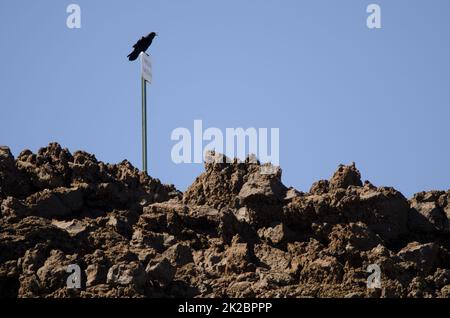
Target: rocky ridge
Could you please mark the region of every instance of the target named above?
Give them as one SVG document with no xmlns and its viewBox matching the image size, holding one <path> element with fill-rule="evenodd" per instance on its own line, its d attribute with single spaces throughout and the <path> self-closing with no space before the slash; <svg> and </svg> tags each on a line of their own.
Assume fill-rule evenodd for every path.
<svg viewBox="0 0 450 318">
<path fill-rule="evenodd" d="M 281 181 L 281 168 L 269 175 L 261 173 L 260 163 L 234 161 L 230 163 L 205 162 L 205 170 L 183 194 L 172 185 L 165 185 L 135 168 L 126 160 L 118 164 L 105 164 L 86 152 L 78 151 L 73 154 L 54 142 L 34 153 L 24 150 L 15 159 L 7 147 L 0 147 L 0 297 L 450 297 L 450 191 L 432 191 L 418 193 L 408 200 L 394 188 L 373 186 L 369 181 L 362 182 L 360 173 L 354 165 L 340 165 L 330 180 L 316 181 L 307 193 L 288 188 Z M 81 288 L 67 288 L 68 267 L 72 263 L 81 268 Z M 381 288 L 367 288 L 368 268 L 373 263 L 381 268 Z"/>
</svg>

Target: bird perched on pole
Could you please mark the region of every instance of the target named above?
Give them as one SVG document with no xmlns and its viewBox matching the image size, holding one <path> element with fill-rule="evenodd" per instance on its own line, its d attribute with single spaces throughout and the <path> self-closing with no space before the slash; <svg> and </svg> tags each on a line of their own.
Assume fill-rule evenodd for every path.
<svg viewBox="0 0 450 318">
<path fill-rule="evenodd" d="M 154 32 L 152 32 L 147 35 L 148 36 L 142 37 L 133 45 L 133 51 L 127 56 L 130 62 L 136 60 L 141 52 L 145 52 L 149 47 L 152 43 L 153 39 L 158 35 Z"/>
</svg>

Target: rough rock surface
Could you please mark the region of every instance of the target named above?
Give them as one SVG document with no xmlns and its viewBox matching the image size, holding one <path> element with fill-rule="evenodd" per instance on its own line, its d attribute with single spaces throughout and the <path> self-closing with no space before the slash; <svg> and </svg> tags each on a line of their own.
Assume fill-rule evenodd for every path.
<svg viewBox="0 0 450 318">
<path fill-rule="evenodd" d="M 282 185 L 280 168 L 272 167 L 272 174 L 262 173 L 262 165 L 253 161 L 207 162 L 204 171 L 184 193 L 141 172 L 126 161 L 114 165 L 97 161 L 95 156 L 82 151 L 71 153 L 54 142 L 34 154 L 26 149 L 15 159 L 7 147 L 0 147 L 0 297 L 450 297 L 450 191 L 434 191 L 418 193 L 410 201 L 392 187 L 376 187 L 367 181 L 362 183 L 360 174 L 355 165 L 340 165 L 330 180 L 321 180 L 313 184 L 308 194 Z M 375 263 L 381 270 L 381 288 L 368 288 L 366 283 L 369 275 L 366 268 Z M 81 288 L 67 288 L 68 268 L 71 264 L 79 265 L 81 272 Z"/>
</svg>

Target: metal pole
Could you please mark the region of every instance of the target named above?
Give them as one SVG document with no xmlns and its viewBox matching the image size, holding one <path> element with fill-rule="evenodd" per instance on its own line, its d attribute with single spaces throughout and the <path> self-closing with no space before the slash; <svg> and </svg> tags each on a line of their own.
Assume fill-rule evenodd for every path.
<svg viewBox="0 0 450 318">
<path fill-rule="evenodd" d="M 141 75 L 142 105 L 142 159 L 143 171 L 147 173 L 147 110 L 146 99 L 147 101 L 146 94 L 146 81 Z"/>
</svg>

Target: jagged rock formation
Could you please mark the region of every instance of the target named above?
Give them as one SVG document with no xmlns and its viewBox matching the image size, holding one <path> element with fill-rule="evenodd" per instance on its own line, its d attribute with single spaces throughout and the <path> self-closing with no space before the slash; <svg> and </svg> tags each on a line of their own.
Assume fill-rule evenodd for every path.
<svg viewBox="0 0 450 318">
<path fill-rule="evenodd" d="M 26 149 L 15 159 L 7 147 L 0 147 L 0 297 L 281 297 L 450 297 L 450 191 L 436 191 L 417 193 L 410 201 L 393 188 L 376 187 L 367 181 L 362 184 L 360 173 L 354 165 L 340 166 L 330 180 L 321 180 L 313 184 L 308 194 L 282 185 L 280 168 L 270 175 L 261 173 L 261 165 L 250 161 L 229 163 L 211 162 L 205 164 L 205 172 L 183 193 L 137 170 L 127 160 L 115 165 L 98 162 L 93 155 L 80 151 L 73 154 L 53 143 L 34 154 Z M 72 263 L 81 267 L 81 289 L 67 289 L 67 268 Z M 381 288 L 367 289 L 367 268 L 371 263 L 381 267 Z"/>
</svg>

